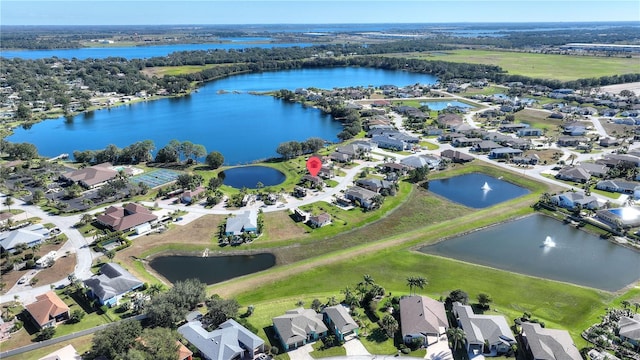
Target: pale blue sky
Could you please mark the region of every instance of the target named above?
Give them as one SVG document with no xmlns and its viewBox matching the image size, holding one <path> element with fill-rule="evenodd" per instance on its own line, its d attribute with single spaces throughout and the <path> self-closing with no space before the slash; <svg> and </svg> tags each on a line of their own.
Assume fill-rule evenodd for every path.
<svg viewBox="0 0 640 360">
<path fill-rule="evenodd" d="M 278 1 L 264 0 L 245 1 L 211 0 L 190 1 L 166 0 L 77 0 L 73 1 L 45 0 L 0 0 L 0 23 L 4 25 L 123 25 L 146 24 L 319 24 L 342 23 L 439 23 L 462 22 L 570 22 L 593 21 L 640 21 L 640 0 L 540 0 L 536 1 L 520 0 L 500 0 L 496 1 L 474 0 L 423 0 L 403 1 L 349 0 L 343 1 L 325 0 L 321 1 L 301 0 Z"/>
</svg>

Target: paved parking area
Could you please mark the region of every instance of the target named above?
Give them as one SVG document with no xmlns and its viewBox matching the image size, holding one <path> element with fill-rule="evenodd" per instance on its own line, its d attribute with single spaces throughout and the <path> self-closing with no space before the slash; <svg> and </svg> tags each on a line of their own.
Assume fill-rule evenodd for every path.
<svg viewBox="0 0 640 360">
<path fill-rule="evenodd" d="M 370 355 L 370 354 L 359 339 L 353 339 L 344 343 L 343 347 L 346 349 L 346 355 L 349 356 L 366 355 Z"/>
<path fill-rule="evenodd" d="M 309 352 L 313 351 L 312 345 L 311 344 L 307 344 L 297 349 L 293 350 L 292 350 L 287 353 L 289 356 L 290 360 L 314 360 L 314 358 L 310 356 Z"/>
</svg>

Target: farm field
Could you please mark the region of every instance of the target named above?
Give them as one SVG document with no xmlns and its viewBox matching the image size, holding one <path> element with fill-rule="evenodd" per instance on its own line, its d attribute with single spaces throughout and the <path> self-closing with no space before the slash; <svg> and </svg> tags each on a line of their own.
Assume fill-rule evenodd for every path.
<svg viewBox="0 0 640 360">
<path fill-rule="evenodd" d="M 640 67 L 640 58 L 627 58 L 580 56 L 513 52 L 492 50 L 455 50 L 430 53 L 401 54 L 399 55 L 428 60 L 437 60 L 464 63 L 475 63 L 500 66 L 510 74 L 539 78 L 567 81 L 585 78 L 594 78 L 632 73 L 636 73 Z"/>
</svg>

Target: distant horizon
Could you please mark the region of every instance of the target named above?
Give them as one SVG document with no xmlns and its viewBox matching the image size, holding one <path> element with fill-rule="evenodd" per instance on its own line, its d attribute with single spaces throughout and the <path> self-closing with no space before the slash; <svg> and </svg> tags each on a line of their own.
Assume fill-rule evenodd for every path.
<svg viewBox="0 0 640 360">
<path fill-rule="evenodd" d="M 15 26 L 71 26 L 200 25 L 234 25 L 238 26 L 263 25 L 410 24 L 428 24 L 433 25 L 455 23 L 477 24 L 486 23 L 507 23 L 511 24 L 536 23 L 640 22 L 640 0 L 614 0 L 610 1 L 588 0 L 509 0 L 401 0 L 397 1 L 381 0 L 349 0 L 343 1 L 321 0 L 190 0 L 186 1 L 168 0 L 110 0 L 1 0 L 0 24 Z"/>
<path fill-rule="evenodd" d="M 429 25 L 437 26 L 448 25 L 516 25 L 539 24 L 549 25 L 552 24 L 560 24 L 564 25 L 571 24 L 634 24 L 640 26 L 640 20 L 612 21 L 599 21 L 544 21 L 510 22 L 502 21 L 488 22 L 474 21 L 458 22 L 442 22 L 438 23 L 430 22 L 388 22 L 352 23 L 276 23 L 252 23 L 220 24 L 194 23 L 172 24 L 168 23 L 146 24 L 101 24 L 97 25 L 81 24 L 0 24 L 0 27 L 64 27 L 127 27 L 134 26 L 141 27 L 164 26 L 176 27 L 191 26 L 216 27 L 251 26 L 251 27 L 262 26 L 268 27 L 285 26 L 325 25 L 336 26 L 347 25 L 351 26 L 356 25 Z"/>
</svg>

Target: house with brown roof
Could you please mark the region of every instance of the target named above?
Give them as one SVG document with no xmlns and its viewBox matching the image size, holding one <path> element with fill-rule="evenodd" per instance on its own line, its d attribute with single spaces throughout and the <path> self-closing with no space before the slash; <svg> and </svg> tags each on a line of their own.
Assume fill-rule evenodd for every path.
<svg viewBox="0 0 640 360">
<path fill-rule="evenodd" d="M 96 165 L 64 173 L 60 177 L 61 180 L 71 183 L 76 183 L 88 189 L 98 187 L 117 177 L 118 175 L 118 171 L 114 170 L 111 163 L 104 163 Z"/>
<path fill-rule="evenodd" d="M 404 297 L 400 299 L 400 313 L 401 331 L 403 339 L 405 343 L 410 343 L 417 338 L 422 338 L 425 345 L 437 343 L 442 336 L 446 334 L 446 331 L 449 326 L 444 304 L 438 301 L 425 296 L 415 296 Z"/>
<path fill-rule="evenodd" d="M 465 153 L 455 150 L 448 149 L 441 152 L 441 157 L 449 159 L 453 162 L 456 163 L 463 163 L 473 161 L 474 157 Z"/>
<path fill-rule="evenodd" d="M 457 114 L 448 113 L 446 114 L 439 115 L 436 121 L 439 126 L 446 128 L 451 128 L 456 127 L 460 125 L 464 122 L 461 116 Z"/>
<path fill-rule="evenodd" d="M 96 216 L 96 220 L 100 223 L 110 228 L 115 231 L 128 231 L 140 225 L 147 223 L 151 224 L 157 221 L 158 217 L 145 207 L 139 204 L 133 203 L 127 203 L 124 207 L 116 206 L 111 206 L 106 209 L 104 214 Z"/>
<path fill-rule="evenodd" d="M 309 225 L 314 228 L 318 228 L 322 227 L 331 223 L 331 215 L 327 213 L 322 213 L 322 214 L 310 216 L 309 219 Z"/>
<path fill-rule="evenodd" d="M 53 327 L 57 325 L 57 323 L 62 322 L 68 319 L 70 315 L 69 308 L 52 290 L 42 295 L 36 296 L 36 302 L 29 304 L 25 306 L 26 310 L 29 314 L 34 323 L 40 330 L 48 327 Z"/>
</svg>

